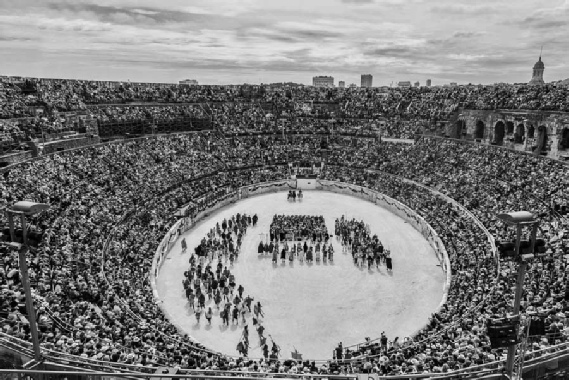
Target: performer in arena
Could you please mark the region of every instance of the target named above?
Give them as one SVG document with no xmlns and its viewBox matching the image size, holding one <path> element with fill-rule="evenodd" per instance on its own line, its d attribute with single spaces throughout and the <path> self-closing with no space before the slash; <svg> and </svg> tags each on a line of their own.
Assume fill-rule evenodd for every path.
<svg viewBox="0 0 569 380">
<path fill-rule="evenodd" d="M 392 266 L 392 258 L 388 255 L 389 253 L 388 251 L 386 257 L 386 262 L 387 270 L 391 272 L 392 272 L 393 267 Z"/>
<path fill-rule="evenodd" d="M 269 338 L 271 339 L 272 343 L 272 347 L 271 352 L 272 350 L 272 355 L 270 356 L 277 358 L 280 354 L 280 348 L 273 339 L 271 335 L 269 333 Z"/>
<path fill-rule="evenodd" d="M 266 344 L 262 345 L 263 356 L 265 359 L 266 361 L 269 357 L 269 349 L 268 344 L 264 343 Z"/>
<path fill-rule="evenodd" d="M 200 323 L 200 319 L 202 311 L 202 308 L 198 305 L 195 309 L 195 316 L 198 324 Z"/>
<path fill-rule="evenodd" d="M 207 320 L 209 325 L 211 325 L 211 320 L 213 315 L 213 311 L 212 311 L 211 307 L 209 307 L 205 315 L 205 316 Z"/>
</svg>

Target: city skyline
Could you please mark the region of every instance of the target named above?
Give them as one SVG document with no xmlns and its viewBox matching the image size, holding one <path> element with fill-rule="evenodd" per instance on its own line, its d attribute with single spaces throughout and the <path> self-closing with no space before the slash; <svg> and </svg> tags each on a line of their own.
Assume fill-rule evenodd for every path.
<svg viewBox="0 0 569 380">
<path fill-rule="evenodd" d="M 513 2 L 484 0 L 476 2 L 442 0 L 434 4 L 425 0 L 349 0 L 277 1 L 245 0 L 238 3 L 228 0 L 195 0 L 190 7 L 183 0 L 164 0 L 158 4 L 149 0 L 50 1 L 6 0 L 0 10 L 0 75 L 175 83 L 185 78 L 195 78 L 202 84 L 223 84 L 293 82 L 311 84 L 312 76 L 329 75 L 349 83 L 359 83 L 360 74 L 369 73 L 374 77 L 374 87 L 402 81 L 423 82 L 430 77 L 434 85 L 452 82 L 465 83 L 528 82 L 542 45 L 545 83 L 569 78 L 569 67 L 565 45 L 568 33 L 569 0 L 557 0 L 545 3 L 532 0 Z"/>
</svg>

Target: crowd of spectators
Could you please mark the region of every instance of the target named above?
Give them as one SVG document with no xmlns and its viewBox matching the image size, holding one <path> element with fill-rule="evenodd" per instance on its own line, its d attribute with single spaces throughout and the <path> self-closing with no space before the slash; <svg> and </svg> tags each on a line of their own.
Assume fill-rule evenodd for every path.
<svg viewBox="0 0 569 380">
<path fill-rule="evenodd" d="M 305 133 L 342 134 L 376 136 L 381 133 L 385 137 L 412 138 L 415 134 L 450 120 L 461 108 L 490 110 L 501 109 L 569 112 L 568 87 L 550 84 L 542 87 L 523 85 L 472 85 L 412 88 L 334 89 L 299 86 L 244 85 L 238 86 L 191 86 L 164 84 L 0 77 L 0 119 L 11 120 L 0 132 L 1 139 L 17 144 L 22 138 L 35 139 L 46 132 L 79 128 L 66 121 L 61 115 L 76 114 L 97 120 L 99 125 L 113 124 L 160 123 L 193 120 L 211 120 L 222 133 L 232 135 L 278 133 Z M 118 129 L 115 134 L 131 133 L 126 127 L 122 132 Z M 152 133 L 149 129 L 139 133 Z"/>
<path fill-rule="evenodd" d="M 554 350 L 557 343 L 565 342 L 569 307 L 564 297 L 568 268 L 564 256 L 569 253 L 568 221 L 561 211 L 569 206 L 569 167 L 560 162 L 488 146 L 424 138 L 414 144 L 376 143 L 368 138 L 306 134 L 224 136 L 217 131 L 153 137 L 65 152 L 20 164 L 5 171 L 0 182 L 0 207 L 5 207 L 23 199 L 51 204 L 51 210 L 29 220 L 40 241 L 30 252 L 30 274 L 39 308 L 40 341 L 43 347 L 93 360 L 153 367 L 164 365 L 188 368 L 235 369 L 244 368 L 331 373 L 371 370 L 384 374 L 445 372 L 504 359 L 505 350 L 492 349 L 484 328 L 489 317 L 501 317 L 511 312 L 517 262 L 494 256 L 484 230 L 470 216 L 475 216 L 498 241 L 512 241 L 514 234 L 496 221 L 496 213 L 524 208 L 540 217 L 539 237 L 545 241 L 546 253 L 530 263 L 522 303 L 522 314 L 546 315 L 548 335 L 528 347 L 529 355 L 538 350 Z M 382 343 L 368 342 L 350 351 L 351 361 L 332 362 L 320 367 L 298 362 L 236 360 L 211 351 L 177 331 L 148 295 L 152 293 L 148 276 L 157 244 L 175 220 L 175 211 L 187 204 L 193 215 L 234 194 L 238 187 L 260 182 L 288 178 L 291 162 L 316 160 L 324 163 L 321 178 L 364 186 L 388 195 L 417 211 L 439 234 L 449 255 L 452 278 L 446 301 L 420 332 L 401 343 L 389 342 L 390 350 L 382 350 Z M 3 247 L 0 271 L 0 305 L 3 333 L 31 342 L 22 307 L 23 292 L 17 270 L 17 253 Z M 464 209 L 424 189 L 425 185 L 457 201 Z M 310 88 L 310 93 L 321 95 L 320 90 Z"/>
</svg>

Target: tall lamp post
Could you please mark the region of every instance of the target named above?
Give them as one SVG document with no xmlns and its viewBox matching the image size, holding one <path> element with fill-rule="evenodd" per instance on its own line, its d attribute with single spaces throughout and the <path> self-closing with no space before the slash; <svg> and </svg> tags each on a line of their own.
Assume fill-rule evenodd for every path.
<svg viewBox="0 0 569 380">
<path fill-rule="evenodd" d="M 497 215 L 497 218 L 503 222 L 508 226 L 514 226 L 516 229 L 515 254 L 515 258 L 519 263 L 516 285 L 514 305 L 513 315 L 519 318 L 521 298 L 523 290 L 524 279 L 528 261 L 534 257 L 534 253 L 537 230 L 539 225 L 539 221 L 535 215 L 526 211 L 518 211 L 516 212 L 505 213 Z M 526 254 L 520 255 L 520 249 L 522 227 L 531 227 L 530 253 Z M 514 364 L 517 345 L 509 345 L 506 366 L 506 373 L 510 380 L 513 380 L 514 370 Z"/>
<path fill-rule="evenodd" d="M 19 215 L 22 230 L 23 244 L 18 245 L 19 257 L 19 265 L 22 278 L 22 284 L 25 292 L 27 316 L 29 321 L 34 353 L 34 358 L 37 362 L 41 360 L 41 356 L 36 318 L 36 314 L 34 309 L 30 286 L 28 268 L 26 258 L 26 254 L 29 249 L 27 237 L 27 231 L 26 216 L 31 216 L 42 212 L 48 209 L 50 205 L 26 201 L 21 201 L 16 203 L 10 208 L 6 210 L 8 218 L 11 241 L 15 243 L 15 236 L 14 217 Z"/>
</svg>

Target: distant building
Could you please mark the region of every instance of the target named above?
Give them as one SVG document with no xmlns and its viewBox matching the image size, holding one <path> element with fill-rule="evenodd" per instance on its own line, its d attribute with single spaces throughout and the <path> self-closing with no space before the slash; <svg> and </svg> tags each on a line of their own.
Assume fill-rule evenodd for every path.
<svg viewBox="0 0 569 380">
<path fill-rule="evenodd" d="M 533 67 L 533 69 L 532 78 L 529 83 L 531 85 L 536 85 L 540 86 L 545 84 L 543 78 L 544 68 L 544 64 L 541 60 L 541 56 L 540 55 L 538 62 L 537 61 Z"/>
<path fill-rule="evenodd" d="M 456 87 L 457 85 L 457 83 L 455 82 L 450 82 L 450 86 L 452 87 Z"/>
<path fill-rule="evenodd" d="M 313 86 L 318 87 L 334 87 L 334 78 L 331 76 L 316 76 L 314 77 L 313 78 Z"/>
<path fill-rule="evenodd" d="M 412 86 L 412 85 L 410 81 L 402 81 L 398 82 L 398 87 L 404 87 L 408 88 Z"/>
<path fill-rule="evenodd" d="M 370 88 L 372 87 L 373 77 L 371 74 L 362 74 L 361 77 L 361 87 L 364 88 Z"/>
<path fill-rule="evenodd" d="M 427 79 L 426 81 L 426 85 L 427 87 L 431 87 L 432 83 L 431 79 Z"/>
<path fill-rule="evenodd" d="M 414 87 L 419 87 L 420 86 L 420 82 L 418 81 L 417 80 L 414 84 Z"/>
<path fill-rule="evenodd" d="M 338 83 L 338 87 L 341 88 L 345 88 L 345 81 L 339 81 Z"/>
<path fill-rule="evenodd" d="M 198 85 L 198 81 L 194 79 L 184 79 L 186 80 L 179 81 L 179 85 L 193 86 L 197 86 Z"/>
<path fill-rule="evenodd" d="M 349 88 L 357 88 L 357 85 L 354 83 L 353 83 L 349 85 Z"/>
</svg>

